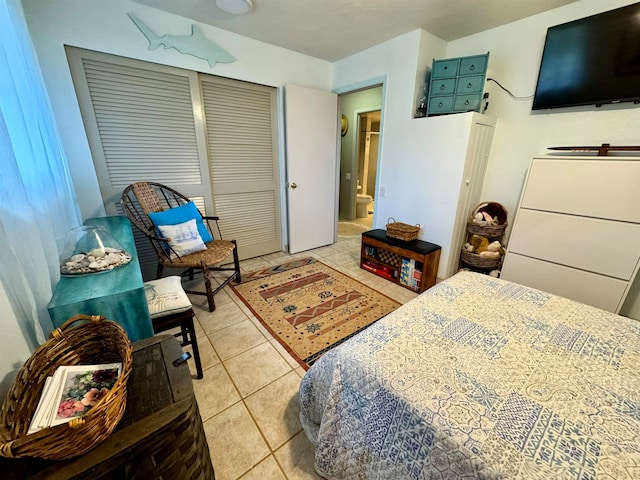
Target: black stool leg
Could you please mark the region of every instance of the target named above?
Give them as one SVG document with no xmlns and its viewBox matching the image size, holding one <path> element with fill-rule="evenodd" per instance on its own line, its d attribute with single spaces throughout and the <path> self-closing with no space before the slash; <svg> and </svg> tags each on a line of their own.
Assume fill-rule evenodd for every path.
<svg viewBox="0 0 640 480">
<path fill-rule="evenodd" d="M 193 316 L 190 316 L 186 321 L 188 329 L 190 333 L 190 337 L 189 342 L 192 345 L 193 355 L 196 367 L 197 376 L 198 380 L 203 378 L 203 373 L 199 351 L 197 340 L 194 327 Z"/>
</svg>

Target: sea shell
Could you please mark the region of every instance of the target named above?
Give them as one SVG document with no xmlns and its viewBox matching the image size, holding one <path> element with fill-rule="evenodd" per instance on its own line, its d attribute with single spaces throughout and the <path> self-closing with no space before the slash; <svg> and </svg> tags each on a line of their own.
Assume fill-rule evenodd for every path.
<svg viewBox="0 0 640 480">
<path fill-rule="evenodd" d="M 96 258 L 101 258 L 105 256 L 106 254 L 105 249 L 97 248 L 88 252 L 88 255 Z"/>
<path fill-rule="evenodd" d="M 95 273 L 111 270 L 119 266 L 127 264 L 131 259 L 131 255 L 124 251 L 108 247 L 104 249 L 109 252 L 101 257 L 93 255 L 98 249 L 92 250 L 89 255 L 84 253 L 74 255 L 66 261 L 62 263 L 60 270 L 61 274 L 66 275 L 79 275 Z"/>
</svg>

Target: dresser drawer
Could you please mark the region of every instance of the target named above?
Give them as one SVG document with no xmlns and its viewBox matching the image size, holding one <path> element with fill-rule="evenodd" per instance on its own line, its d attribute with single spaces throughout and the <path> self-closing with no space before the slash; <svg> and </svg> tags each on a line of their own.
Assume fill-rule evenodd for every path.
<svg viewBox="0 0 640 480">
<path fill-rule="evenodd" d="M 461 58 L 459 67 L 458 72 L 459 75 L 473 75 L 484 74 L 485 70 L 486 70 L 488 57 L 487 55 L 479 55 L 477 56 Z"/>
<path fill-rule="evenodd" d="M 471 95 L 456 95 L 454 102 L 454 111 L 459 112 L 474 111 L 478 111 L 480 105 L 481 99 L 481 94 L 473 94 Z"/>
<path fill-rule="evenodd" d="M 632 276 L 640 254 L 640 225 L 613 221 L 524 209 L 520 208 L 509 243 L 508 251 L 625 280 L 629 280 Z"/>
<path fill-rule="evenodd" d="M 640 161 L 629 160 L 565 159 L 557 157 L 535 158 L 532 163 L 525 188 L 525 193 L 522 199 L 521 207 L 626 221 L 640 223 Z"/>
<path fill-rule="evenodd" d="M 551 263 L 515 254 L 510 252 L 506 256 L 502 269 L 501 278 L 510 281 L 558 295 L 606 310 L 611 312 L 618 313 L 621 307 L 627 282 L 620 280 Z"/>
<path fill-rule="evenodd" d="M 466 94 L 477 93 L 482 92 L 484 86 L 484 82 L 485 78 L 483 75 L 476 76 L 458 77 L 456 87 L 456 94 Z"/>
<path fill-rule="evenodd" d="M 455 77 L 458 71 L 459 59 L 455 58 L 456 59 L 434 60 L 432 66 L 431 78 L 433 79 L 440 78 Z"/>
<path fill-rule="evenodd" d="M 449 79 L 437 79 L 431 82 L 431 89 L 430 93 L 432 96 L 449 95 L 454 94 L 456 87 L 456 78 L 451 78 Z"/>
<path fill-rule="evenodd" d="M 453 96 L 444 96 L 440 97 L 431 97 L 428 106 L 428 113 L 433 114 L 444 113 L 448 113 L 452 111 L 453 103 Z"/>
</svg>

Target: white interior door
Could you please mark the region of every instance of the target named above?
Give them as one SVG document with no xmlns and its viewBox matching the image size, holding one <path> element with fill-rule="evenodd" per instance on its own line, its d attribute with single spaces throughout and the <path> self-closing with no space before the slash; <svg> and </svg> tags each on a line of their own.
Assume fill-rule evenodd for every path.
<svg viewBox="0 0 640 480">
<path fill-rule="evenodd" d="M 295 253 L 333 243 L 335 239 L 337 208 L 337 164 L 338 152 L 337 148 L 338 128 L 337 95 L 328 91 L 322 91 L 288 84 L 285 88 L 285 119 L 287 166 L 287 197 L 289 252 Z"/>
</svg>

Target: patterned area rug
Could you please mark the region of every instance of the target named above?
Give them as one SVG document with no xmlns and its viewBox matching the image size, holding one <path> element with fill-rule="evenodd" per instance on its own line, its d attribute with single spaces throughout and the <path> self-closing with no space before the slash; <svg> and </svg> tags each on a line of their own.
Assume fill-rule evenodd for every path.
<svg viewBox="0 0 640 480">
<path fill-rule="evenodd" d="M 231 286 L 235 292 L 269 331 L 306 370 L 323 354 L 398 307 L 399 303 L 353 279 L 312 258 L 305 258 L 243 275 L 241 284 Z"/>
</svg>

